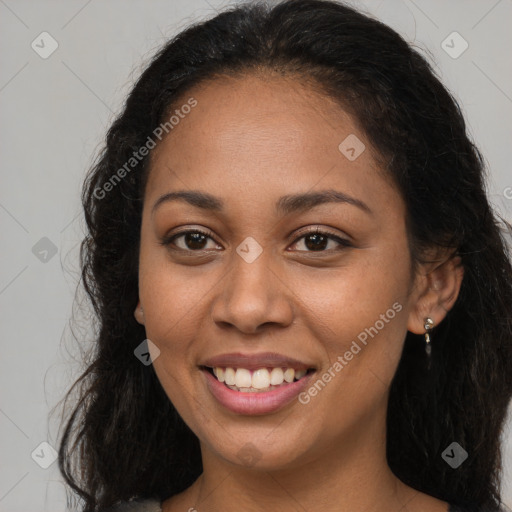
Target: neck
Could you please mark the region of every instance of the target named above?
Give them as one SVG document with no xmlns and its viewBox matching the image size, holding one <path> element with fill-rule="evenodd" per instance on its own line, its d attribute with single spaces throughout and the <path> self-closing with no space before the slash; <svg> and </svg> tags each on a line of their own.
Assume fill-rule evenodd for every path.
<svg viewBox="0 0 512 512">
<path fill-rule="evenodd" d="M 361 423 L 353 429 L 353 433 L 337 443 L 324 447 L 323 451 L 303 455 L 283 468 L 270 470 L 244 467 L 229 462 L 202 446 L 203 460 L 203 473 L 193 485 L 181 497 L 179 506 L 185 510 L 234 512 L 241 510 L 255 512 L 274 510 L 285 512 L 300 510 L 321 510 L 325 512 L 363 510 L 370 512 L 385 510 L 400 510 L 414 495 L 415 491 L 407 487 L 391 472 L 386 460 L 385 426 L 383 417 L 378 421 L 365 422 L 365 428 L 361 430 Z"/>
</svg>

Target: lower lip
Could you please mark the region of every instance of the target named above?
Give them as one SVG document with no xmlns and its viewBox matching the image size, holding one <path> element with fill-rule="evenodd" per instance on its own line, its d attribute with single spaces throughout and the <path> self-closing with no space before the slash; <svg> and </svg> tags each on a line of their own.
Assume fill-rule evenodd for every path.
<svg viewBox="0 0 512 512">
<path fill-rule="evenodd" d="M 232 390 L 222 383 L 208 371 L 204 369 L 202 371 L 206 379 L 207 387 L 220 404 L 234 413 L 248 415 L 260 415 L 274 412 L 284 407 L 294 400 L 306 387 L 314 372 L 308 374 L 299 380 L 294 382 L 281 385 L 279 388 L 265 392 L 241 392 Z"/>
</svg>

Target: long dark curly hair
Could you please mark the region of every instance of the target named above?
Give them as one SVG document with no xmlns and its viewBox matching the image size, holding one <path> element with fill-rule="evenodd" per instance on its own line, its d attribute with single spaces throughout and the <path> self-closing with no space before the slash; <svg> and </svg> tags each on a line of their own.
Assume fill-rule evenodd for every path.
<svg viewBox="0 0 512 512">
<path fill-rule="evenodd" d="M 156 54 L 131 90 L 123 109 L 108 131 L 105 145 L 85 180 L 82 199 L 88 232 L 80 246 L 81 281 L 91 301 L 97 321 L 93 357 L 64 398 L 76 390 L 79 397 L 65 421 L 59 448 L 59 467 L 65 479 L 84 512 L 98 511 L 134 497 L 164 500 L 190 486 L 203 471 L 198 439 L 183 421 L 162 388 L 152 366 L 144 366 L 133 353 L 146 337 L 144 328 L 132 316 L 138 301 L 138 264 L 143 196 L 149 168 L 149 154 L 128 168 L 127 164 L 195 85 L 220 76 L 238 76 L 267 68 L 306 82 L 334 100 L 354 116 L 377 152 L 384 172 L 393 180 L 406 202 L 408 238 L 413 262 L 421 262 L 424 249 L 437 246 L 451 247 L 462 260 L 464 275 L 459 297 L 443 322 L 432 331 L 432 365 L 427 369 L 421 336 L 407 333 L 402 356 L 390 390 L 387 423 L 387 455 L 390 468 L 403 482 L 425 493 L 475 511 L 500 505 L 500 442 L 512 388 L 512 268 L 503 230 L 512 228 L 492 210 L 485 192 L 485 168 L 482 156 L 469 137 L 459 105 L 442 84 L 426 59 L 388 26 L 345 5 L 325 0 L 290 0 L 272 5 L 247 3 L 225 10 L 211 19 L 194 24 L 165 44 Z M 467 460 L 455 471 L 443 460 L 441 452 L 455 440 L 470 454 Z M 124 166 L 125 174 L 113 184 L 112 178 Z"/>
</svg>

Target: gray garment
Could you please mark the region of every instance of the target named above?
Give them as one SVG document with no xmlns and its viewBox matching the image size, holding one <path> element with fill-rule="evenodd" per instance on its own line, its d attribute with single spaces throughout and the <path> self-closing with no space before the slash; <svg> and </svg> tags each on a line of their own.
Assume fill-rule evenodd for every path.
<svg viewBox="0 0 512 512">
<path fill-rule="evenodd" d="M 141 501 L 135 501 L 125 502 L 120 504 L 103 512 L 162 512 L 161 503 L 156 500 L 143 500 Z M 457 507 L 453 505 L 450 505 L 449 512 L 464 512 L 464 509 Z M 507 512 L 510 510 L 506 508 L 500 508 L 498 512 Z"/>
</svg>

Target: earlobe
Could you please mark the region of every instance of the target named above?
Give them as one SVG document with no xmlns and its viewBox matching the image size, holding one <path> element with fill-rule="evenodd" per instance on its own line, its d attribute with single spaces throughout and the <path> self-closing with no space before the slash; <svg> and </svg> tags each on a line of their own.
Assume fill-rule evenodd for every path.
<svg viewBox="0 0 512 512">
<path fill-rule="evenodd" d="M 450 256 L 441 263 L 430 264 L 426 270 L 425 274 L 420 276 L 416 290 L 416 302 L 411 309 L 408 321 L 408 330 L 416 334 L 424 334 L 425 330 L 425 318 L 431 318 L 435 326 L 440 324 L 455 303 L 459 294 L 464 274 L 464 268 L 462 264 L 460 256 Z"/>
<path fill-rule="evenodd" d="M 144 316 L 144 312 L 139 300 L 136 307 L 134 311 L 134 316 L 137 322 L 142 325 L 145 325 Z"/>
</svg>

